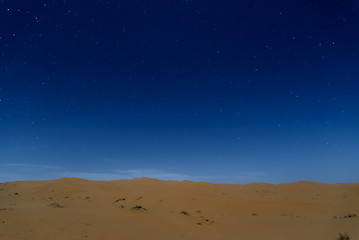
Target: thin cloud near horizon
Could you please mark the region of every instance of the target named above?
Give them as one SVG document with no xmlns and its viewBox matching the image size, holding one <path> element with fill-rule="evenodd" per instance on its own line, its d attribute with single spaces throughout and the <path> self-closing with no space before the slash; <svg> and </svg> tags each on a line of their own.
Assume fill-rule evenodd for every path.
<svg viewBox="0 0 359 240">
<path fill-rule="evenodd" d="M 0 163 L 0 182 L 21 181 L 56 179 L 66 177 L 74 177 L 98 181 L 106 181 L 124 179 L 131 179 L 145 177 L 163 180 L 168 180 L 181 181 L 186 180 L 200 182 L 225 183 L 237 183 L 239 184 L 259 181 L 264 182 L 264 176 L 271 177 L 267 174 L 258 172 L 243 172 L 233 176 L 222 176 L 218 175 L 214 176 L 204 175 L 192 175 L 180 173 L 173 171 L 167 171 L 155 169 L 116 169 L 98 172 L 84 171 L 71 171 L 59 166 L 55 166 L 38 164 L 16 163 Z"/>
<path fill-rule="evenodd" d="M 145 177 L 162 180 L 167 180 L 180 181 L 187 180 L 197 182 L 222 183 L 231 184 L 245 184 L 259 182 L 274 184 L 287 183 L 301 181 L 311 181 L 327 183 L 333 183 L 335 182 L 323 181 L 316 179 L 288 179 L 285 181 L 279 176 L 270 175 L 270 174 L 262 172 L 239 172 L 235 175 L 192 175 L 170 171 L 155 169 L 114 169 L 106 171 L 101 171 L 97 172 L 93 171 L 71 171 L 59 166 L 55 166 L 38 164 L 16 163 L 0 163 L 0 182 L 28 181 L 52 180 L 67 177 L 83 178 L 82 179 L 97 181 L 127 180 Z"/>
</svg>

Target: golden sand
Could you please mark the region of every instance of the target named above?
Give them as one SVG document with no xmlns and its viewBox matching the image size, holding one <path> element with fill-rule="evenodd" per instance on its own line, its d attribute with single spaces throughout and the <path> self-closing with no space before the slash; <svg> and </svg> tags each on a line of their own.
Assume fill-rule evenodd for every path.
<svg viewBox="0 0 359 240">
<path fill-rule="evenodd" d="M 228 240 L 253 239 L 300 240 L 321 239 L 330 240 L 340 239 L 339 233 L 346 233 L 352 239 L 359 239 L 359 200 L 359 183 L 345 184 L 327 184 L 312 182 L 300 182 L 276 185 L 261 183 L 254 183 L 245 185 L 233 184 L 221 184 L 167 181 L 145 178 L 129 180 L 105 181 L 91 181 L 73 178 L 65 178 L 60 180 L 46 181 L 12 182 L 0 184 L 0 240 L 44 240 L 48 239 L 75 240 L 83 239 L 110 240 L 130 239 L 167 240 L 185 239 L 208 240 L 215 239 Z"/>
</svg>

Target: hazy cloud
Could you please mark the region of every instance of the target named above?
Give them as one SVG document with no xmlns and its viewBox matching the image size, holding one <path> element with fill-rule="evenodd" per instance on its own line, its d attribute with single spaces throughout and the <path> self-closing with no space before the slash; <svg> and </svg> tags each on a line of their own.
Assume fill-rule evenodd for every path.
<svg viewBox="0 0 359 240">
<path fill-rule="evenodd" d="M 69 171 L 61 167 L 57 166 L 37 164 L 19 163 L 0 163 L 0 182 L 11 181 L 43 180 L 55 179 L 65 177 L 74 177 L 92 180 L 100 180 L 107 181 L 111 180 L 128 179 L 146 177 L 164 180 L 173 180 L 180 181 L 185 180 L 218 183 L 239 183 L 243 184 L 253 182 L 267 182 L 276 183 L 275 179 L 272 176 L 262 172 L 239 172 L 238 174 L 230 176 L 226 175 L 216 175 L 212 176 L 206 175 L 189 175 L 177 172 L 173 170 L 169 171 L 154 169 L 117 169 L 99 172 L 85 171 Z"/>
</svg>

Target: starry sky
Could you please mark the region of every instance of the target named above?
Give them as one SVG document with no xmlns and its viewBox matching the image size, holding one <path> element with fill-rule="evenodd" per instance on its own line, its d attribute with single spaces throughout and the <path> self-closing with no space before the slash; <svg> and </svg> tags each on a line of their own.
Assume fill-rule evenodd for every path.
<svg viewBox="0 0 359 240">
<path fill-rule="evenodd" d="M 340 182 L 359 182 L 359 2 L 354 0 L 243 0 L 93 0 L 81 1 L 59 0 L 0 0 L 0 182 L 22 180 L 41 180 L 65 177 L 78 177 L 95 180 L 127 179 L 144 176 L 162 179 L 234 183 L 262 182 L 277 183 L 305 180 L 331 183 Z"/>
</svg>

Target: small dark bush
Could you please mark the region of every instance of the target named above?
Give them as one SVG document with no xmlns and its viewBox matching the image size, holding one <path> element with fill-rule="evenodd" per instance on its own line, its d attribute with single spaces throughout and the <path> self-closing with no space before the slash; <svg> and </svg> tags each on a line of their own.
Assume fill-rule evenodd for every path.
<svg viewBox="0 0 359 240">
<path fill-rule="evenodd" d="M 123 201 L 127 200 L 124 198 L 120 198 L 116 200 L 114 201 L 116 202 Z"/>
<path fill-rule="evenodd" d="M 180 213 L 184 215 L 188 215 L 187 216 L 190 214 L 186 211 L 181 211 Z"/>
<path fill-rule="evenodd" d="M 350 238 L 347 233 L 339 233 L 338 238 L 336 239 L 341 240 L 350 240 Z"/>
<path fill-rule="evenodd" d="M 55 202 L 48 205 L 48 206 L 52 208 L 63 208 L 65 207 L 61 205 Z"/>
<path fill-rule="evenodd" d="M 131 209 L 138 210 L 142 210 L 147 211 L 147 209 L 142 206 L 136 205 L 138 206 L 136 206 Z"/>
</svg>

